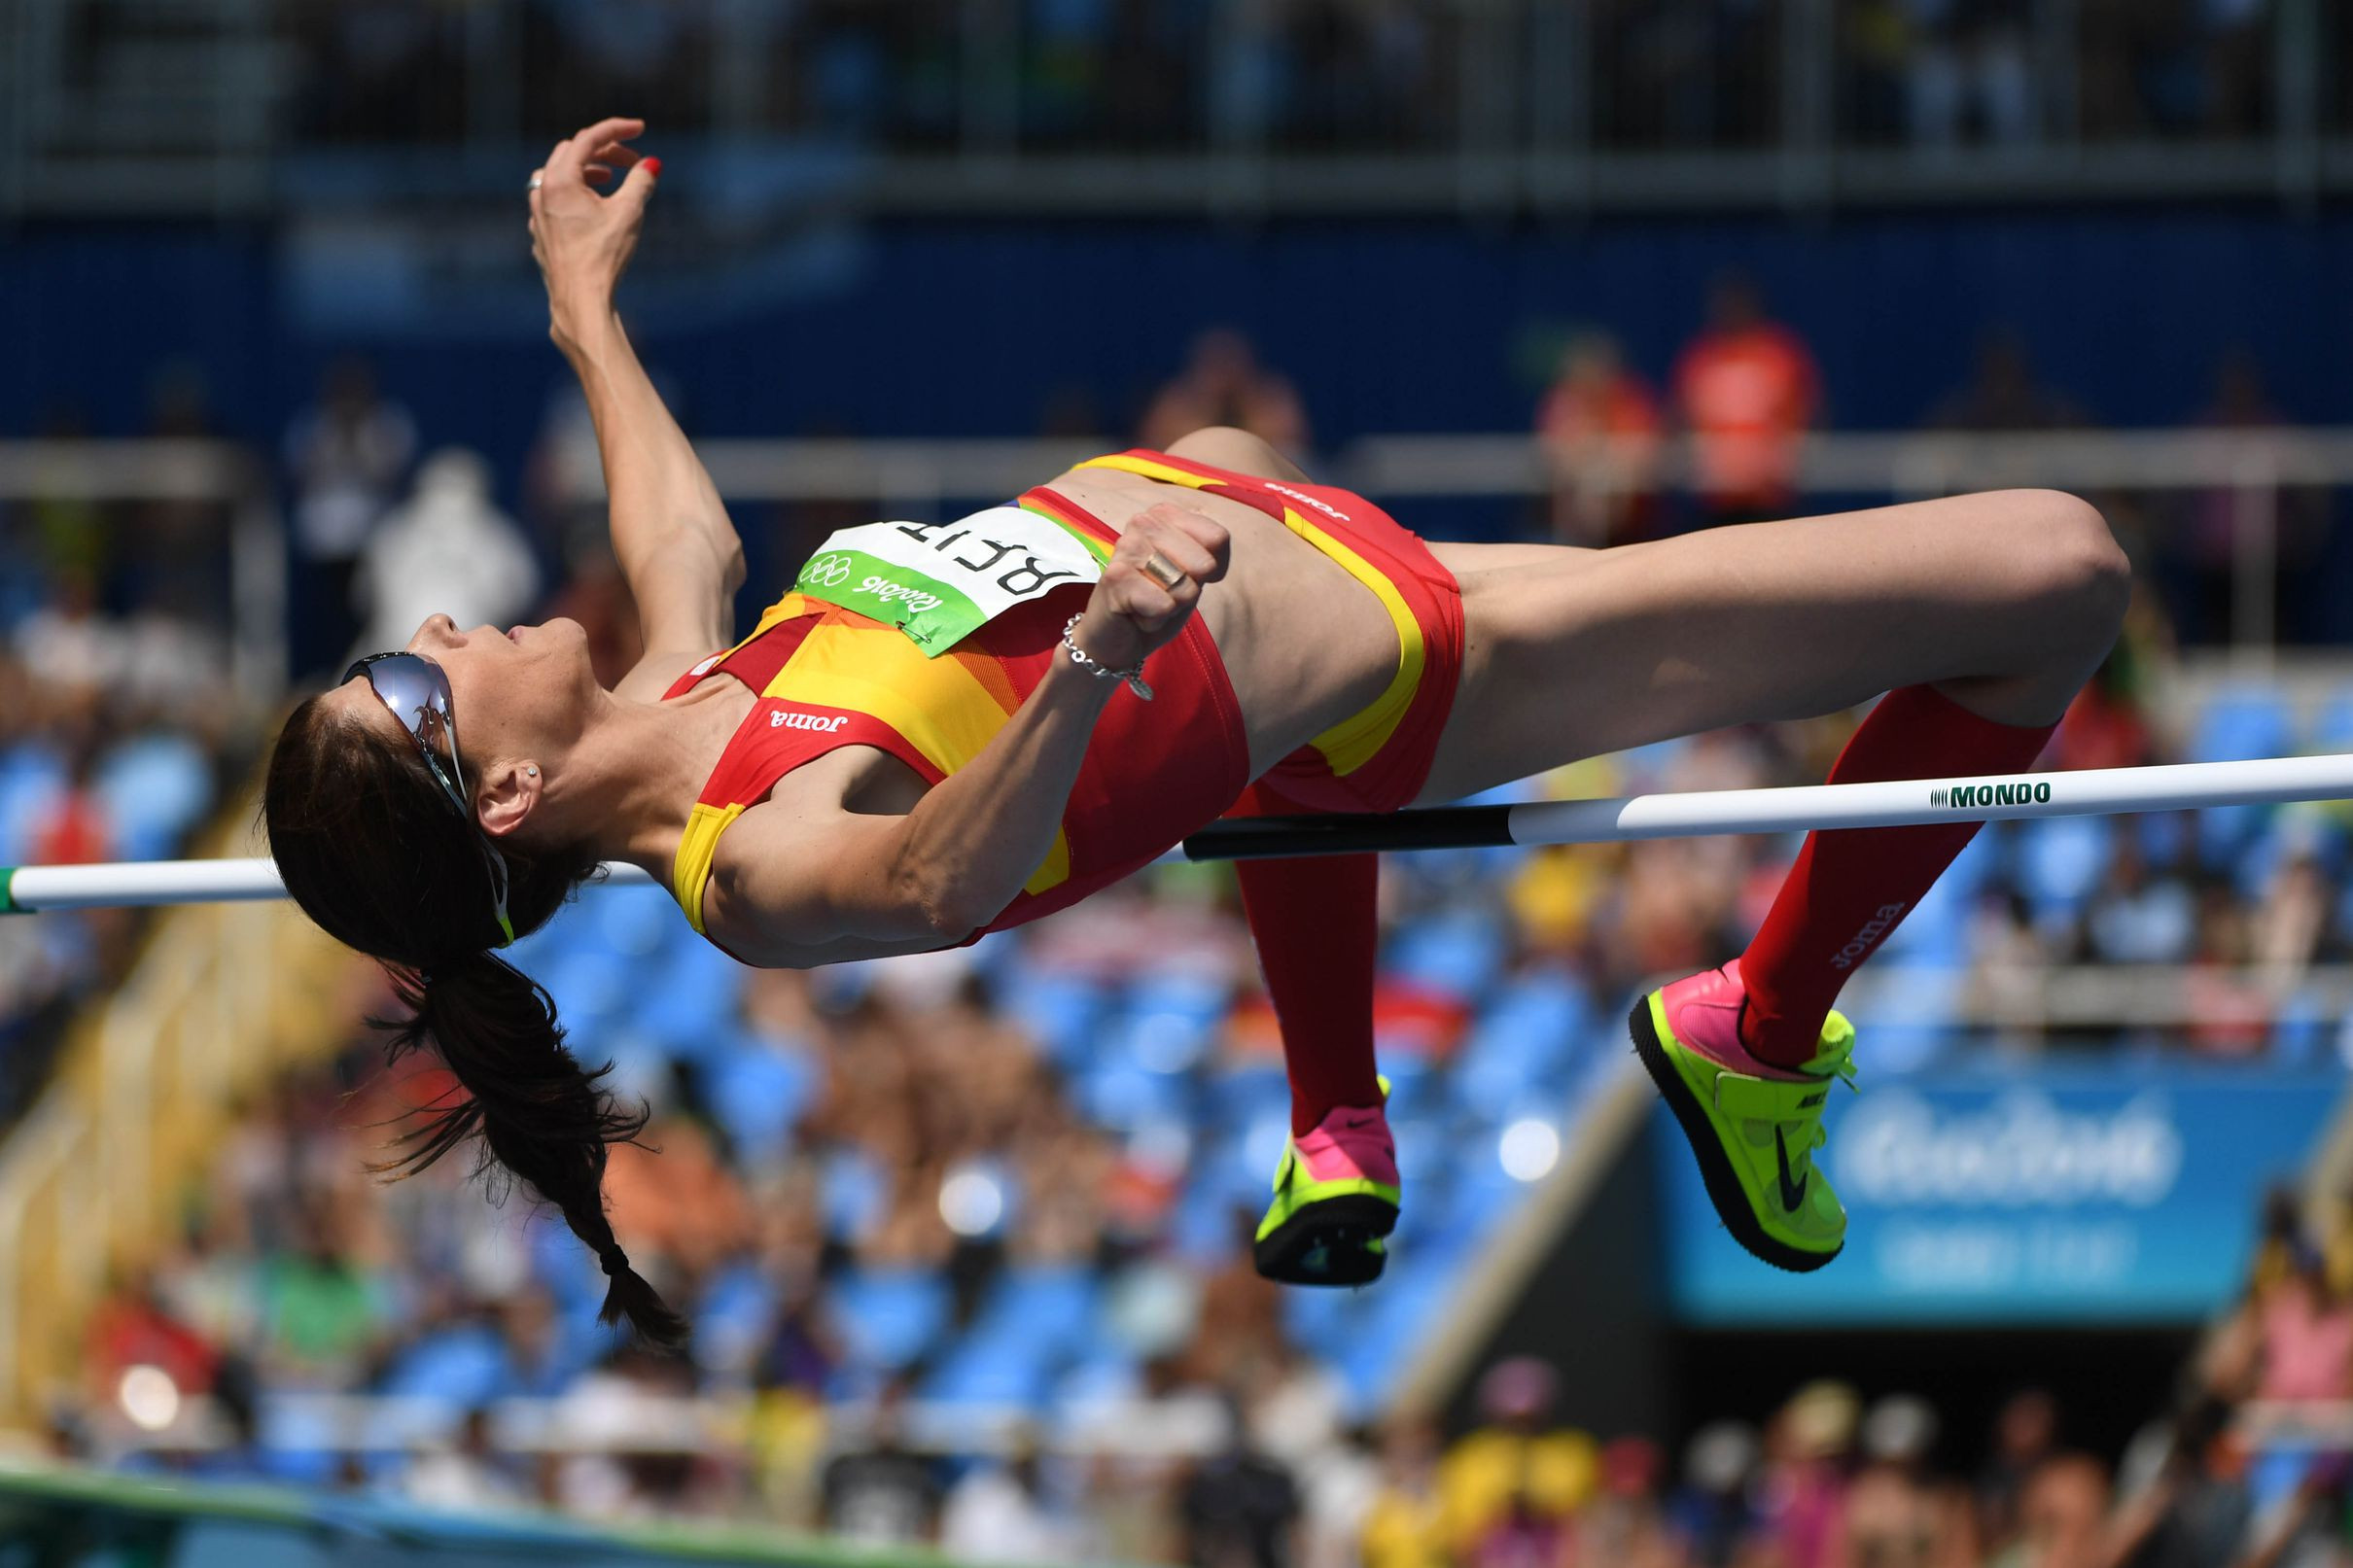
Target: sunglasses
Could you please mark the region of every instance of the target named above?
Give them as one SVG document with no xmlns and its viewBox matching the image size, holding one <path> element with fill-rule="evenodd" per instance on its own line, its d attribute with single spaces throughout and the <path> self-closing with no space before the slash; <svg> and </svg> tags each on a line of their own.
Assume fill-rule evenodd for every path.
<svg viewBox="0 0 2353 1568">
<path fill-rule="evenodd" d="M 508 944 L 515 940 L 508 910 L 509 874 L 505 859 L 475 821 L 460 766 L 450 686 L 442 669 L 429 657 L 404 651 L 371 654 L 353 663 L 343 674 L 342 682 L 361 676 L 409 734 L 450 807 L 475 831 L 490 875 L 496 918 Z"/>
</svg>

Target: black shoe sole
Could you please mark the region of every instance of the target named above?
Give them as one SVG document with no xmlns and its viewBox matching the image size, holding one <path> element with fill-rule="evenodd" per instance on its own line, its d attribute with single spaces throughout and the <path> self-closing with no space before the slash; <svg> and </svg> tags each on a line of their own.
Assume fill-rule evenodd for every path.
<svg viewBox="0 0 2353 1568">
<path fill-rule="evenodd" d="M 1253 1263 L 1261 1276 L 1285 1284 L 1330 1287 L 1357 1287 L 1378 1280 L 1386 1268 L 1387 1252 L 1371 1250 L 1365 1243 L 1390 1235 L 1398 1218 L 1397 1207 L 1369 1194 L 1349 1194 L 1305 1205 L 1253 1246 Z"/>
<path fill-rule="evenodd" d="M 1791 1272 L 1809 1272 L 1820 1269 L 1838 1257 L 1844 1246 L 1825 1254 L 1795 1248 L 1767 1235 L 1750 1207 L 1744 1189 L 1706 1114 L 1666 1054 L 1652 1022 L 1649 995 L 1637 997 L 1628 1023 L 1639 1060 L 1678 1123 L 1697 1161 L 1708 1196 L 1726 1229 L 1742 1247 L 1767 1264 Z"/>
</svg>

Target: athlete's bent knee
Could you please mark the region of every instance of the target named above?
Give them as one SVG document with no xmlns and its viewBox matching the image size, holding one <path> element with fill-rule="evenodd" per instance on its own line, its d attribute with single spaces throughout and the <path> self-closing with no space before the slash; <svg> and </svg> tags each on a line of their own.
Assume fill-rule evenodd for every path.
<svg viewBox="0 0 2353 1568">
<path fill-rule="evenodd" d="M 1166 448 L 1171 455 L 1256 476 L 1305 482 L 1305 473 L 1262 437 L 1237 427 L 1210 426 L 1190 432 Z"/>
<path fill-rule="evenodd" d="M 2122 621 L 2132 589 L 2130 561 L 2098 508 L 2076 495 L 2054 491 L 2039 493 L 2048 498 L 2050 511 L 2045 524 L 2060 591 L 2080 613 L 2112 629 Z"/>
<path fill-rule="evenodd" d="M 2061 491 L 2019 491 L 2019 502 L 2028 512 L 2024 534 L 2031 555 L 2032 597 L 2061 640 L 2106 650 L 2122 625 L 2131 591 L 2130 562 L 2098 509 L 2084 499 Z"/>
</svg>

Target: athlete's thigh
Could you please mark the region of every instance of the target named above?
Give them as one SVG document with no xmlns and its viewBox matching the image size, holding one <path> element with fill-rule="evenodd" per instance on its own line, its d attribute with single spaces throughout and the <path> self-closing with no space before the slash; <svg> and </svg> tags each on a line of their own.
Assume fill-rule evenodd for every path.
<svg viewBox="0 0 2353 1568">
<path fill-rule="evenodd" d="M 1444 800 L 1572 760 L 1723 725 L 1817 714 L 1851 706 L 1898 685 L 2024 674 L 2049 664 L 2054 646 L 2086 638 L 2054 615 L 2079 553 L 2083 575 L 2107 569 L 2092 556 L 2115 549 L 2095 512 L 2074 498 L 2049 492 L 1997 492 L 1831 516 L 1732 527 L 1598 551 L 1536 545 L 1440 548 L 1462 583 L 1466 632 L 1465 668 L 1423 800 Z"/>
</svg>

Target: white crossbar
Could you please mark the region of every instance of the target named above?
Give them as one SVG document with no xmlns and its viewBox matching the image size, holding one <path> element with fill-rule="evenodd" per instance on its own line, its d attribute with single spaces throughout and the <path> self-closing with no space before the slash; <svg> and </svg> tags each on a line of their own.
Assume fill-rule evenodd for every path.
<svg viewBox="0 0 2353 1568">
<path fill-rule="evenodd" d="M 1642 795 L 1624 799 L 1531 803 L 1509 808 L 1511 842 L 1527 845 L 1685 836 L 1913 825 L 1972 819 L 1996 819 L 2116 814 L 2353 798 L 2353 755 L 2338 754 L 1993 777 Z"/>
<path fill-rule="evenodd" d="M 1668 837 L 1897 826 L 1954 821 L 2098 815 L 2353 798 L 2353 755 L 2334 754 L 2042 774 L 1642 795 L 1634 797 L 1409 811 L 1389 815 L 1255 819 L 1217 823 L 1185 842 L 1184 854 L 1194 859 L 1312 855 L 1370 851 L 1602 842 Z M 284 896 L 273 862 L 253 858 L 0 868 L 0 913 L 263 899 Z M 648 885 L 653 880 L 633 866 L 610 862 L 608 885 Z"/>
</svg>

